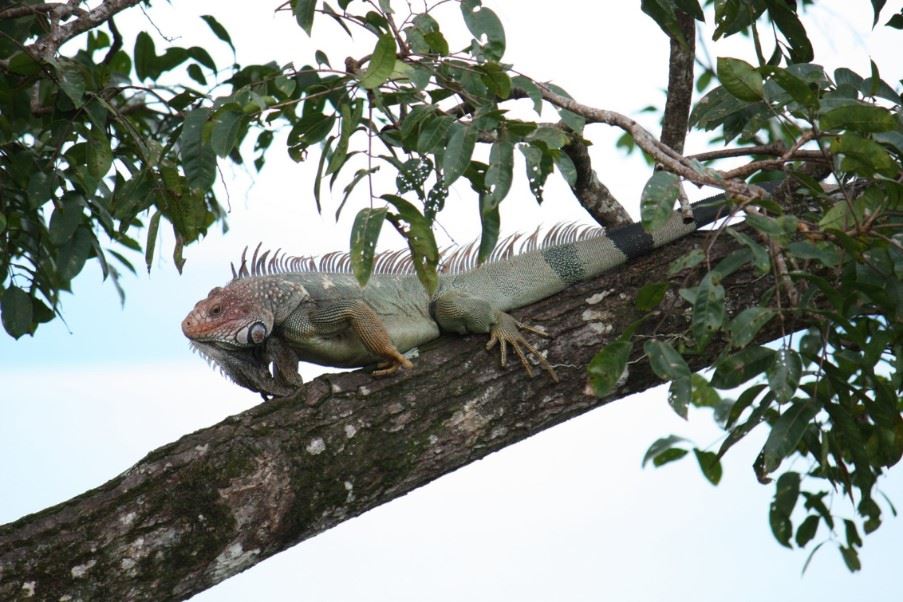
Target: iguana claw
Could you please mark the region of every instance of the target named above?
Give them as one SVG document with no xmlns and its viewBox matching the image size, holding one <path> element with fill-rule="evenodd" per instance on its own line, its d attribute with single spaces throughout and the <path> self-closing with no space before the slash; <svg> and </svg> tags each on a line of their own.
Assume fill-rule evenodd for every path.
<svg viewBox="0 0 903 602">
<path fill-rule="evenodd" d="M 533 375 L 532 367 L 524 352 L 524 348 L 535 357 L 539 363 L 549 374 L 553 381 L 560 382 L 557 374 L 541 352 L 524 338 L 520 331 L 522 329 L 547 338 L 548 334 L 530 326 L 519 322 L 507 313 L 500 312 L 497 322 L 490 328 L 490 339 L 486 345 L 486 351 L 490 350 L 498 343 L 500 347 L 501 366 L 505 367 L 507 363 L 507 344 L 511 345 L 531 379 Z"/>
</svg>

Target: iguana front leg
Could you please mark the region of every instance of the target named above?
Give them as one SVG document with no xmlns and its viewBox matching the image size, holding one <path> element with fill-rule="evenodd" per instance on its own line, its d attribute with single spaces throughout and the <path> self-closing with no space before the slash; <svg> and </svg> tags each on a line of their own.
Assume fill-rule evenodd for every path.
<svg viewBox="0 0 903 602">
<path fill-rule="evenodd" d="M 517 321 L 509 314 L 495 308 L 486 300 L 458 291 L 451 290 L 439 294 L 430 305 L 431 314 L 442 330 L 459 334 L 478 333 L 488 333 L 491 337 L 485 348 L 490 351 L 498 342 L 500 349 L 500 360 L 503 367 L 507 365 L 507 348 L 510 344 L 530 377 L 534 376 L 533 371 L 524 351 L 531 353 L 555 382 L 560 381 L 554 369 L 536 347 L 529 343 L 521 334 L 520 328 L 544 336 L 548 336 L 538 330 Z"/>
<path fill-rule="evenodd" d="M 383 375 L 394 373 L 400 368 L 410 369 L 414 366 L 394 345 L 382 319 L 365 301 L 359 299 L 330 301 L 310 309 L 305 309 L 289 317 L 285 326 L 289 334 L 289 345 L 293 340 L 296 344 L 311 345 L 310 341 L 316 339 L 316 345 L 330 346 L 329 337 L 350 331 L 365 349 L 372 355 L 385 360 L 372 374 Z"/>
</svg>

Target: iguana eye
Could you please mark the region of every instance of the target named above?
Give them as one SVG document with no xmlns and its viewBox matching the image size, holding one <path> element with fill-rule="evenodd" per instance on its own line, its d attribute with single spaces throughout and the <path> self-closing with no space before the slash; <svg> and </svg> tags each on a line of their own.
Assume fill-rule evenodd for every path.
<svg viewBox="0 0 903 602">
<path fill-rule="evenodd" d="M 259 344 L 263 342 L 267 335 L 267 329 L 264 323 L 258 321 L 251 326 L 249 330 L 249 336 L 251 341 L 255 344 Z"/>
<path fill-rule="evenodd" d="M 222 309 L 220 305 L 216 305 L 212 307 L 211 307 L 209 311 L 209 315 L 215 317 L 221 314 Z"/>
</svg>

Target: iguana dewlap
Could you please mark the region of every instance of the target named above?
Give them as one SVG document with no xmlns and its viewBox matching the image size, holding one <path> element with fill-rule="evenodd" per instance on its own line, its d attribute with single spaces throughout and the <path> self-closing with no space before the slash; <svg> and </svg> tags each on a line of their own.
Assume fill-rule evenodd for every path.
<svg viewBox="0 0 903 602">
<path fill-rule="evenodd" d="M 558 377 L 549 362 L 520 334 L 521 325 L 506 312 L 530 304 L 692 232 L 715 219 L 718 209 L 713 206 L 696 204 L 692 222 L 675 213 L 665 226 L 649 234 L 637 223 L 604 234 L 598 229 L 556 228 L 538 248 L 533 237 L 523 244 L 519 255 L 512 255 L 513 239 L 493 259 L 475 268 L 469 252 L 453 254 L 445 264 L 436 293 L 430 297 L 411 270 L 399 269 L 391 259 L 379 262 L 366 287 L 360 287 L 352 274 L 345 270 L 348 261 L 335 261 L 335 255 L 317 265 L 313 260 L 255 253 L 249 265 L 244 259 L 227 286 L 214 288 L 185 318 L 181 328 L 197 350 L 239 385 L 268 395 L 288 395 L 302 383 L 296 369 L 298 360 L 337 368 L 377 364 L 382 374 L 413 366 L 402 353 L 446 333 L 489 333 L 488 349 L 499 342 L 503 366 L 509 344 L 532 377 L 532 369 L 525 352 L 532 353 L 553 379 Z"/>
</svg>

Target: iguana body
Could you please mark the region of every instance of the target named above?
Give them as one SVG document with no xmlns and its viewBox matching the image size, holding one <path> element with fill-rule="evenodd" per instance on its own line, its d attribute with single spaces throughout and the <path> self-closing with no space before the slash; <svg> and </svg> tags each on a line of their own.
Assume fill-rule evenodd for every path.
<svg viewBox="0 0 903 602">
<path fill-rule="evenodd" d="M 513 242 L 508 245 L 504 257 L 470 269 L 458 270 L 473 260 L 467 252 L 452 258 L 452 273 L 440 274 L 438 290 L 431 298 L 413 273 L 375 273 L 365 287 L 360 287 L 352 274 L 326 266 L 311 266 L 312 261 L 255 254 L 249 265 L 244 259 L 230 284 L 214 290 L 192 310 L 182 323 L 182 330 L 196 348 L 238 384 L 265 394 L 286 395 L 302 383 L 297 373 L 298 360 L 340 368 L 382 363 L 381 374 L 413 366 L 401 353 L 438 337 L 442 333 L 490 333 L 489 348 L 500 341 L 503 366 L 508 343 L 512 346 L 530 375 L 532 371 L 523 350 L 532 353 L 555 380 L 558 376 L 542 355 L 520 335 L 518 326 L 537 332 L 516 322 L 507 312 L 530 304 L 692 232 L 715 219 L 718 209 L 709 204 L 694 205 L 694 219 L 688 223 L 676 212 L 664 227 L 648 234 L 637 223 L 602 234 L 578 237 L 572 229 L 547 238 L 547 245 L 509 257 Z"/>
</svg>

